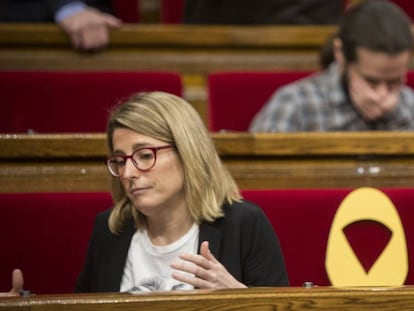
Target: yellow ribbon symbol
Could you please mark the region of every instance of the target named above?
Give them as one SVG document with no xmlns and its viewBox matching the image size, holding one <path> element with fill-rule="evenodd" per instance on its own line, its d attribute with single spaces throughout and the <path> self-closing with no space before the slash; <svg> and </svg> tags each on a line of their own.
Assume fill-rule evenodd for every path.
<svg viewBox="0 0 414 311">
<path fill-rule="evenodd" d="M 382 192 L 377 189 L 366 187 L 353 190 L 341 203 L 334 217 L 328 239 L 325 264 L 327 273 L 331 283 L 334 286 L 396 286 L 403 285 L 408 273 L 408 254 L 406 240 L 404 230 L 397 210 L 389 198 Z M 388 243 L 370 269 L 366 272 L 348 241 L 344 232 L 344 228 L 353 223 L 364 220 L 375 221 L 384 225 L 391 231 L 391 237 Z"/>
</svg>

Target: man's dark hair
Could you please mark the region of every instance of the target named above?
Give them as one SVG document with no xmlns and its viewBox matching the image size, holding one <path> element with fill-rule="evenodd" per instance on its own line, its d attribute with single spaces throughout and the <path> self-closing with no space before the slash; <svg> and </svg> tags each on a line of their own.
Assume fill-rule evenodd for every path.
<svg viewBox="0 0 414 311">
<path fill-rule="evenodd" d="M 411 21 L 401 8 L 389 1 L 383 0 L 366 0 L 361 3 L 350 7 L 348 11 L 344 16 L 338 30 L 337 37 L 341 39 L 343 52 L 347 62 L 356 62 L 356 49 L 362 47 L 374 51 L 386 53 L 390 55 L 394 55 L 413 48 L 413 36 L 411 30 Z"/>
</svg>

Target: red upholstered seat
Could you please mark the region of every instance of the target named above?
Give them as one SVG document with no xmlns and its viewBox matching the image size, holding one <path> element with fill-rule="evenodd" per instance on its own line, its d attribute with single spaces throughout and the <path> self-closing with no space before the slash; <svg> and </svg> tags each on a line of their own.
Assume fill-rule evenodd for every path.
<svg viewBox="0 0 414 311">
<path fill-rule="evenodd" d="M 177 24 L 182 23 L 182 21 L 184 10 L 184 0 L 162 0 L 161 3 L 161 14 L 160 19 L 161 23 L 173 24 Z"/>
<path fill-rule="evenodd" d="M 14 268 L 21 268 L 24 274 L 25 288 L 38 294 L 69 293 L 74 291 L 77 276 L 83 265 L 94 220 L 97 213 L 112 206 L 112 200 L 109 193 L 0 193 L 0 243 L 1 247 L 0 256 L 0 292 L 9 291 L 11 287 L 11 273 Z"/>
<path fill-rule="evenodd" d="M 407 82 L 406 80 L 407 85 L 411 87 L 412 88 L 414 88 L 414 71 L 409 71 L 407 74 L 407 78 L 406 76 Z"/>
<path fill-rule="evenodd" d="M 307 280 L 319 285 L 329 285 L 329 281 L 324 267 L 325 253 L 325 249 L 331 222 L 334 216 L 336 209 L 349 191 L 350 190 L 329 190 L 325 191 L 315 190 L 248 190 L 242 192 L 245 198 L 258 204 L 265 212 L 272 224 L 279 238 L 284 254 L 291 286 L 300 286 Z"/>
<path fill-rule="evenodd" d="M 412 21 L 414 21 L 414 2 L 411 0 L 388 0 L 394 3 L 404 10 L 404 11 L 411 20 Z"/>
<path fill-rule="evenodd" d="M 302 78 L 311 73 L 311 71 L 295 71 L 293 72 L 284 71 L 280 72 L 218 72 L 209 74 L 208 79 L 208 88 L 209 130 L 214 131 L 228 130 L 231 131 L 246 131 L 252 119 L 277 88 L 298 79 Z"/>
<path fill-rule="evenodd" d="M 138 23 L 142 21 L 141 14 L 141 5 L 142 5 L 140 0 L 112 0 L 112 5 L 114 10 L 114 14 L 118 17 L 125 23 Z M 182 23 L 182 19 L 184 11 L 184 0 L 162 0 L 159 5 L 160 5 L 159 15 L 160 23 L 171 24 L 177 24 Z"/>
<path fill-rule="evenodd" d="M 38 294 L 65 293 L 73 291 L 77 275 L 82 267 L 95 216 L 99 212 L 113 206 L 109 193 L 0 193 L 0 276 L 0 292 L 8 291 L 10 287 L 12 269 L 17 267 L 22 269 L 25 277 L 25 288 Z M 265 212 L 278 235 L 285 257 L 291 285 L 300 286 L 307 280 L 321 286 L 330 285 L 325 266 L 325 260 L 327 241 L 333 219 L 338 207 L 352 189 L 290 189 L 288 190 L 246 190 L 242 192 L 245 198 L 257 203 Z M 409 265 L 413 263 L 414 249 L 414 189 L 381 189 L 395 205 L 403 224 L 407 242 Z M 371 257 L 376 250 L 371 250 L 373 246 L 378 246 L 378 230 L 361 231 L 362 227 L 358 227 L 350 241 L 358 244 L 356 248 L 368 252 L 360 252 L 361 261 Z M 405 284 L 414 286 L 414 270 L 410 267 Z M 381 237 L 380 243 L 387 242 L 387 231 Z M 372 231 L 375 236 L 369 236 Z"/>
<path fill-rule="evenodd" d="M 243 194 L 245 198 L 257 203 L 266 213 L 279 237 L 285 258 L 291 285 L 300 287 L 306 280 L 321 286 L 331 285 L 325 267 L 325 260 L 327 241 L 335 213 L 344 198 L 350 193 L 352 189 L 293 189 L 291 190 L 244 190 Z M 381 189 L 392 201 L 398 212 L 404 228 L 408 250 L 408 263 L 412 266 L 414 255 L 414 233 L 412 229 L 414 225 L 414 189 Z M 356 243 L 355 252 L 359 257 L 361 263 L 370 261 L 373 255 L 377 253 L 378 249 L 388 236 L 389 232 L 386 230 L 379 235 L 378 228 L 374 230 L 369 226 L 364 228 L 357 225 L 353 234 L 348 237 L 350 243 Z M 405 284 L 414 284 L 414 271 L 410 265 Z M 370 233 L 375 233 L 375 236 L 368 237 Z M 356 253 L 358 249 L 363 251 Z M 356 239 L 358 233 L 360 238 Z"/>
<path fill-rule="evenodd" d="M 400 7 L 400 8 L 404 10 L 404 11 L 413 22 L 414 18 L 414 2 L 411 0 L 390 0 L 388 1 L 392 2 Z M 359 0 L 343 0 L 344 9 L 348 7 L 354 3 L 357 3 L 361 1 Z"/>
<path fill-rule="evenodd" d="M 118 71 L 94 72 L 72 71 L 53 72 L 21 71 L 0 71 L 0 83 L 2 91 L 1 101 L 2 111 L 0 119 L 0 133 L 35 131 L 41 133 L 72 132 L 105 132 L 109 109 L 121 100 L 125 99 L 135 92 L 161 90 L 181 96 L 183 87 L 181 77 L 178 73 L 166 72 L 134 72 Z"/>
<path fill-rule="evenodd" d="M 141 14 L 140 4 L 140 0 L 111 0 L 112 4 L 115 16 L 116 16 L 121 19 L 124 23 L 138 23 L 141 21 L 140 12 Z"/>
</svg>

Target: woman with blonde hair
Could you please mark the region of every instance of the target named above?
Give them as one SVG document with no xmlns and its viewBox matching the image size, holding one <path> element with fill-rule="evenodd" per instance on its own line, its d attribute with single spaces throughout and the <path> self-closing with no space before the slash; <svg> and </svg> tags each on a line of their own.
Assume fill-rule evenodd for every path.
<svg viewBox="0 0 414 311">
<path fill-rule="evenodd" d="M 124 103 L 115 108 L 108 122 L 107 139 L 110 155 L 105 162 L 113 178 L 113 188 L 114 208 L 97 216 L 84 268 L 79 276 L 76 288 L 78 292 L 141 291 L 203 288 L 241 288 L 249 286 L 288 286 L 288 280 L 283 257 L 278 240 L 271 225 L 260 208 L 243 200 L 235 182 L 221 161 L 207 130 L 198 114 L 191 105 L 177 96 L 161 92 L 136 94 Z"/>
</svg>

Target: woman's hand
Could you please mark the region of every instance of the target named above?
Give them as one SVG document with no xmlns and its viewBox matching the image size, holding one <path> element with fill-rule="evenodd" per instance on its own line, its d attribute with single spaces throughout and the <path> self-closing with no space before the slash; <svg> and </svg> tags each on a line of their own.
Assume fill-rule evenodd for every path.
<svg viewBox="0 0 414 311">
<path fill-rule="evenodd" d="M 19 269 L 15 269 L 12 273 L 12 290 L 11 288 L 10 292 L 4 293 L 0 293 L 0 297 L 19 296 L 21 291 L 23 290 L 23 283 L 24 283 L 23 279 L 23 275 L 21 270 Z"/>
<path fill-rule="evenodd" d="M 186 273 L 173 272 L 172 277 L 177 280 L 194 286 L 195 288 L 206 289 L 238 288 L 246 288 L 246 286 L 235 279 L 217 259 L 213 255 L 210 250 L 208 240 L 201 243 L 200 254 L 193 254 L 185 253 L 180 256 L 181 261 L 177 262 L 173 262 L 170 266 L 175 269 Z"/>
</svg>

